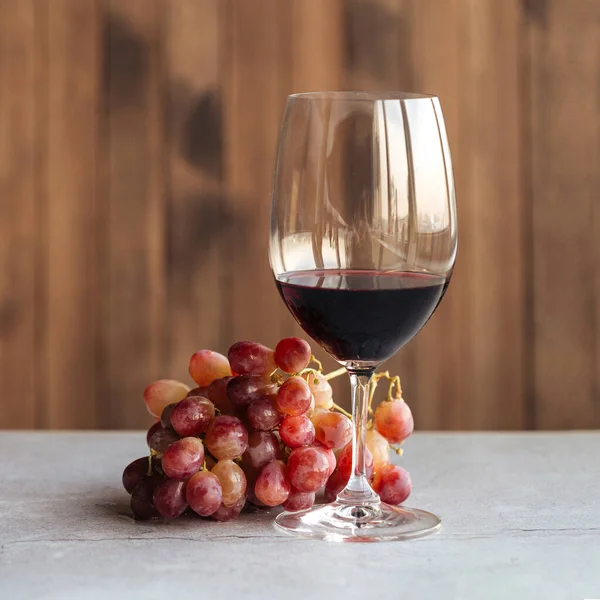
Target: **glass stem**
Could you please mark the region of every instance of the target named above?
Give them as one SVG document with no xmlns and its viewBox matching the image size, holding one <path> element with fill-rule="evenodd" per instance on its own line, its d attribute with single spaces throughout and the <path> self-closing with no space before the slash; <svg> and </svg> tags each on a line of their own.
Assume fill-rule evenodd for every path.
<svg viewBox="0 0 600 600">
<path fill-rule="evenodd" d="M 352 396 L 353 432 L 352 449 L 352 469 L 350 478 L 346 486 L 337 497 L 338 502 L 357 506 L 378 504 L 380 501 L 379 496 L 371 489 L 366 473 L 365 455 L 366 445 L 366 436 L 368 416 L 369 384 L 374 368 L 359 370 L 348 370 L 351 382 Z"/>
</svg>

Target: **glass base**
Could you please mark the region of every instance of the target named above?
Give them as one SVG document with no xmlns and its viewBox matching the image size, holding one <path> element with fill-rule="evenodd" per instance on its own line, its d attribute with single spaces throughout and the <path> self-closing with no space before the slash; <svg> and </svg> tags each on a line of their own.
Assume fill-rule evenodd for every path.
<svg viewBox="0 0 600 600">
<path fill-rule="evenodd" d="M 337 502 L 331 504 L 316 506 L 306 511 L 293 513 L 285 512 L 278 515 L 275 520 L 276 526 L 287 533 L 301 537 L 338 542 L 371 542 L 407 540 L 427 535 L 436 531 L 441 527 L 441 519 L 435 515 L 422 510 L 393 506 L 383 503 L 364 506 L 353 506 Z"/>
</svg>

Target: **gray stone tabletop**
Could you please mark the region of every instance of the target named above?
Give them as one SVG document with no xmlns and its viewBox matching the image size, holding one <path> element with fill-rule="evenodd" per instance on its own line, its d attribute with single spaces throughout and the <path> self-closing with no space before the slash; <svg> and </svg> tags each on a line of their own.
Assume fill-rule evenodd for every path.
<svg viewBox="0 0 600 600">
<path fill-rule="evenodd" d="M 0 600 L 35 599 L 217 599 L 232 600 L 278 598 L 286 600 L 380 598 L 487 600 L 502 599 L 600 599 L 600 433 L 444 434 L 415 434 L 405 445 L 405 455 L 398 460 L 411 471 L 414 491 L 408 504 L 441 514 L 444 525 L 439 533 L 413 541 L 378 544 L 336 544 L 290 538 L 272 528 L 272 513 L 256 512 L 226 524 L 184 518 L 170 523 L 135 523 L 129 515 L 127 494 L 120 485 L 123 466 L 145 452 L 144 433 L 44 433 L 0 432 Z"/>
</svg>

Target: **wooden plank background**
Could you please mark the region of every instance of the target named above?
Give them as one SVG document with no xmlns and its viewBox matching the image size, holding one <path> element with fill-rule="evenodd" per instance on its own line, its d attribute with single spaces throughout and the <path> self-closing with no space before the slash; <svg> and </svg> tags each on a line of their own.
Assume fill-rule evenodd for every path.
<svg viewBox="0 0 600 600">
<path fill-rule="evenodd" d="M 146 383 L 160 377 L 186 378 L 188 356 L 204 346 L 223 351 L 237 339 L 256 339 L 268 344 L 299 330 L 277 296 L 267 260 L 271 175 L 279 120 L 287 93 L 320 89 L 397 89 L 437 93 L 443 105 L 453 154 L 459 207 L 459 258 L 453 282 L 441 308 L 418 338 L 385 366 L 401 374 L 406 394 L 421 429 L 538 429 L 600 427 L 600 53 L 600 2 L 594 0 L 177 0 L 0 0 L 0 428 L 134 428 L 149 424 L 140 396 Z M 348 390 L 344 382 L 338 382 L 338 402 Z"/>
</svg>

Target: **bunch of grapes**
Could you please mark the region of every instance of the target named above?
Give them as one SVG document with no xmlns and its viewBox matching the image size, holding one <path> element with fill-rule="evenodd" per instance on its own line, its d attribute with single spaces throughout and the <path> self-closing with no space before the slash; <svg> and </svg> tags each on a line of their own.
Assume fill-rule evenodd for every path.
<svg viewBox="0 0 600 600">
<path fill-rule="evenodd" d="M 148 410 L 157 420 L 146 433 L 151 455 L 134 460 L 123 472 L 123 485 L 131 497 L 131 507 L 136 519 L 175 518 L 187 511 L 222 522 L 234 519 L 248 503 L 257 507 L 281 506 L 288 511 L 306 510 L 314 504 L 318 492 L 323 491 L 326 501 L 333 501 L 349 480 L 352 460 L 352 423 L 347 412 L 334 403 L 329 379 L 343 373 L 343 369 L 324 375 L 320 364 L 312 355 L 310 345 L 299 337 L 281 339 L 274 351 L 259 343 L 244 341 L 231 345 L 227 357 L 210 350 L 201 350 L 191 357 L 189 372 L 197 387 L 191 389 L 183 383 L 172 380 L 159 380 L 146 387 L 144 398 Z M 399 466 L 390 464 L 390 448 L 402 442 L 413 431 L 413 420 L 409 407 L 401 398 L 398 379 L 384 373 L 373 376 L 371 399 L 379 378 L 386 377 L 392 381 L 387 399 L 372 414 L 367 435 L 367 469 L 373 487 L 386 503 L 401 504 L 411 492 L 410 475 Z M 396 397 L 391 397 L 396 382 Z M 308 368 L 313 361 L 318 368 Z"/>
</svg>

